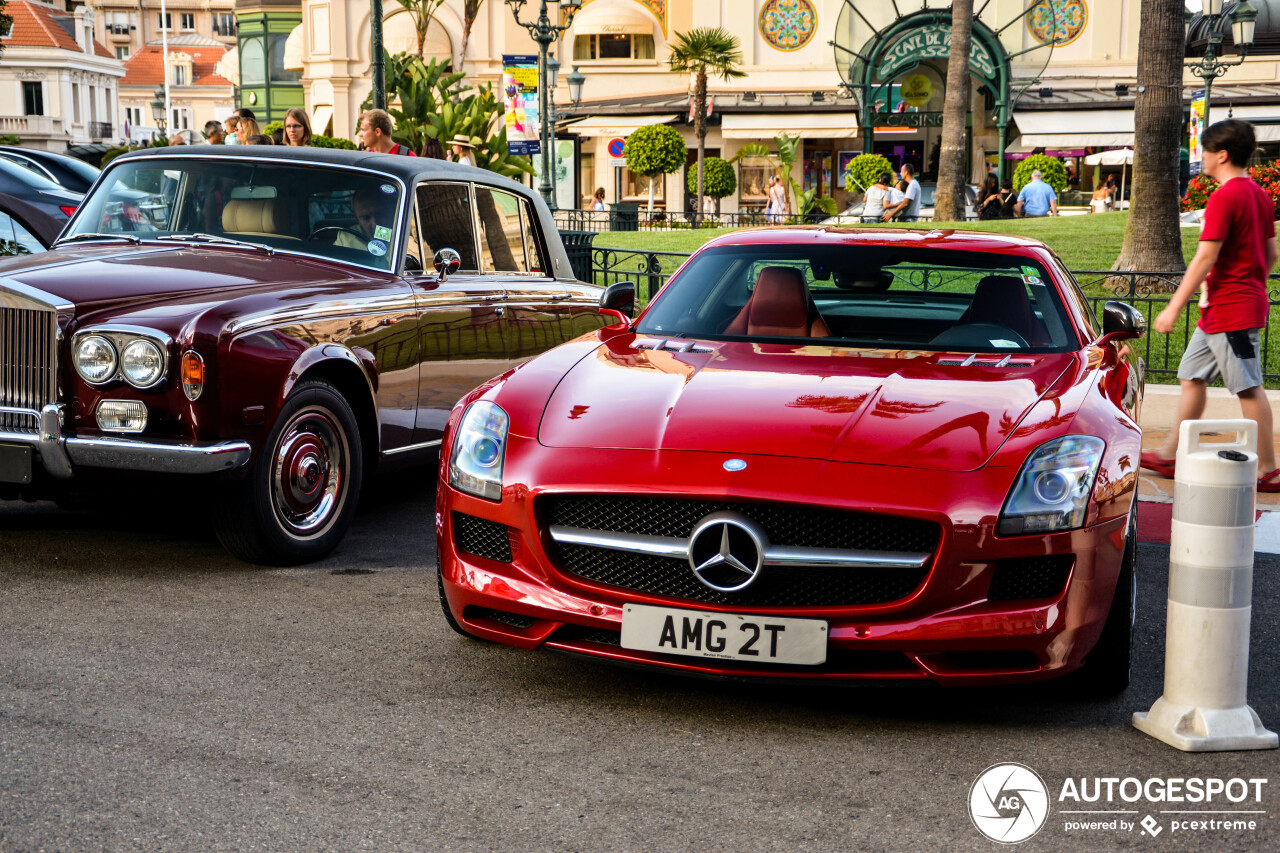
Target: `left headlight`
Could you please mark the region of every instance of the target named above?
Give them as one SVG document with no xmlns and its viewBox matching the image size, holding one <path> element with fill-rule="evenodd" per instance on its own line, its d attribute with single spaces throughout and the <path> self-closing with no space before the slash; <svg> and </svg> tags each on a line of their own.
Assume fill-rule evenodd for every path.
<svg viewBox="0 0 1280 853">
<path fill-rule="evenodd" d="M 1027 459 L 1007 498 L 998 523 L 998 534 L 1003 535 L 1025 535 L 1069 530 L 1083 526 L 1095 477 L 1101 461 L 1105 445 L 1100 438 L 1089 436 L 1067 436 L 1041 445 Z"/>
<path fill-rule="evenodd" d="M 136 387 L 145 388 L 155 384 L 163 376 L 165 359 L 159 346 L 147 339 L 136 339 L 127 344 L 121 353 L 120 368 L 127 382 Z"/>
<path fill-rule="evenodd" d="M 449 484 L 458 490 L 494 501 L 501 501 L 503 472 L 509 417 L 499 406 L 487 401 L 479 401 L 469 405 L 460 422 L 452 446 L 449 467 Z"/>
</svg>

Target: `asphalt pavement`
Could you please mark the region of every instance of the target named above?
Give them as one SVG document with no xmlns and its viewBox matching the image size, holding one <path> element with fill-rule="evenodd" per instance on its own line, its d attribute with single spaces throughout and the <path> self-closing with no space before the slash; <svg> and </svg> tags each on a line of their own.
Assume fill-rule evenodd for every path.
<svg viewBox="0 0 1280 853">
<path fill-rule="evenodd" d="M 443 623 L 436 592 L 430 471 L 379 482 L 343 547 L 322 565 L 281 570 L 239 564 L 219 549 L 197 504 L 67 512 L 48 504 L 0 504 L 0 850 L 350 851 L 523 850 L 994 850 L 969 817 L 968 796 L 977 776 L 994 763 L 1021 762 L 1043 778 L 1052 806 L 1042 829 L 1018 848 L 1028 850 L 1280 850 L 1280 752 L 1183 754 L 1134 730 L 1128 720 L 1161 695 L 1167 546 L 1143 545 L 1139 553 L 1139 618 L 1135 684 L 1117 700 L 1090 701 L 1058 688 L 958 690 L 923 685 L 814 688 L 734 685 L 625 669 L 552 653 L 529 653 L 458 637 Z M 1059 798 L 1067 780 L 1172 778 L 1266 779 L 1259 801 L 1066 803 Z M 1267 725 L 1280 729 L 1280 677 L 1277 673 L 1278 559 L 1260 556 L 1255 572 L 1250 701 Z M 1253 829 L 1178 828 L 1174 820 L 1253 820 Z M 1063 812 L 1105 808 L 1126 813 L 1084 817 Z M 1234 812 L 1228 815 L 1173 815 L 1189 810 Z M 1068 822 L 1117 825 L 1068 830 Z M 1154 836 L 1138 823 L 1150 815 Z"/>
</svg>

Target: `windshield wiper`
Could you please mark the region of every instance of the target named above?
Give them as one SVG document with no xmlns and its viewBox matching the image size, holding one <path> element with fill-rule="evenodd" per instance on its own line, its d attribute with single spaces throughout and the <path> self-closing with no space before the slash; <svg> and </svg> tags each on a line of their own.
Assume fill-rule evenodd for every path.
<svg viewBox="0 0 1280 853">
<path fill-rule="evenodd" d="M 265 244 L 239 240 L 200 232 L 183 235 L 176 234 L 160 236 L 154 239 L 164 241 L 211 243 L 248 247 L 262 251 L 269 255 L 274 255 L 274 248 Z"/>
<path fill-rule="evenodd" d="M 132 235 L 120 233 L 85 232 L 69 236 L 55 241 L 55 245 L 77 241 L 94 240 L 123 240 L 135 245 L 140 245 L 142 241 L 137 237 Z"/>
</svg>

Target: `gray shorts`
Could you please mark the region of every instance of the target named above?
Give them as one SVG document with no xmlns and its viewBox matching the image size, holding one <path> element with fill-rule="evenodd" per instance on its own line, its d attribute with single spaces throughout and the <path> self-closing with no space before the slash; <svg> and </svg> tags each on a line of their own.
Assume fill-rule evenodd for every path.
<svg viewBox="0 0 1280 853">
<path fill-rule="evenodd" d="M 1253 329 L 1238 333 L 1206 333 L 1197 326 L 1182 356 L 1177 375 L 1180 380 L 1202 380 L 1209 383 L 1221 376 L 1226 387 L 1233 395 L 1263 384 L 1263 379 L 1259 356 L 1259 329 Z M 1227 335 L 1246 334 L 1254 357 L 1246 359 L 1236 354 Z"/>
</svg>

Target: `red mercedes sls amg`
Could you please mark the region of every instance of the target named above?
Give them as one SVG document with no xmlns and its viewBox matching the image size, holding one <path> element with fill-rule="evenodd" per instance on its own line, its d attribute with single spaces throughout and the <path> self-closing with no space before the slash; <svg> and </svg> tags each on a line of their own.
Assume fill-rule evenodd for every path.
<svg viewBox="0 0 1280 853">
<path fill-rule="evenodd" d="M 710 242 L 686 263 L 633 323 L 631 283 L 612 285 L 600 305 L 617 323 L 556 348 L 479 387 L 453 408 L 442 447 L 436 520 L 443 615 L 463 634 L 528 649 L 543 648 L 686 673 L 737 678 L 818 679 L 928 679 L 945 684 L 993 684 L 1047 679 L 1077 670 L 1083 686 L 1110 693 L 1127 687 L 1134 608 L 1135 515 L 1143 364 L 1125 342 L 1145 333 L 1143 317 L 1126 303 L 1107 302 L 1100 317 L 1057 257 L 1039 242 L 1000 235 L 948 231 L 779 228 L 729 234 Z"/>
</svg>

